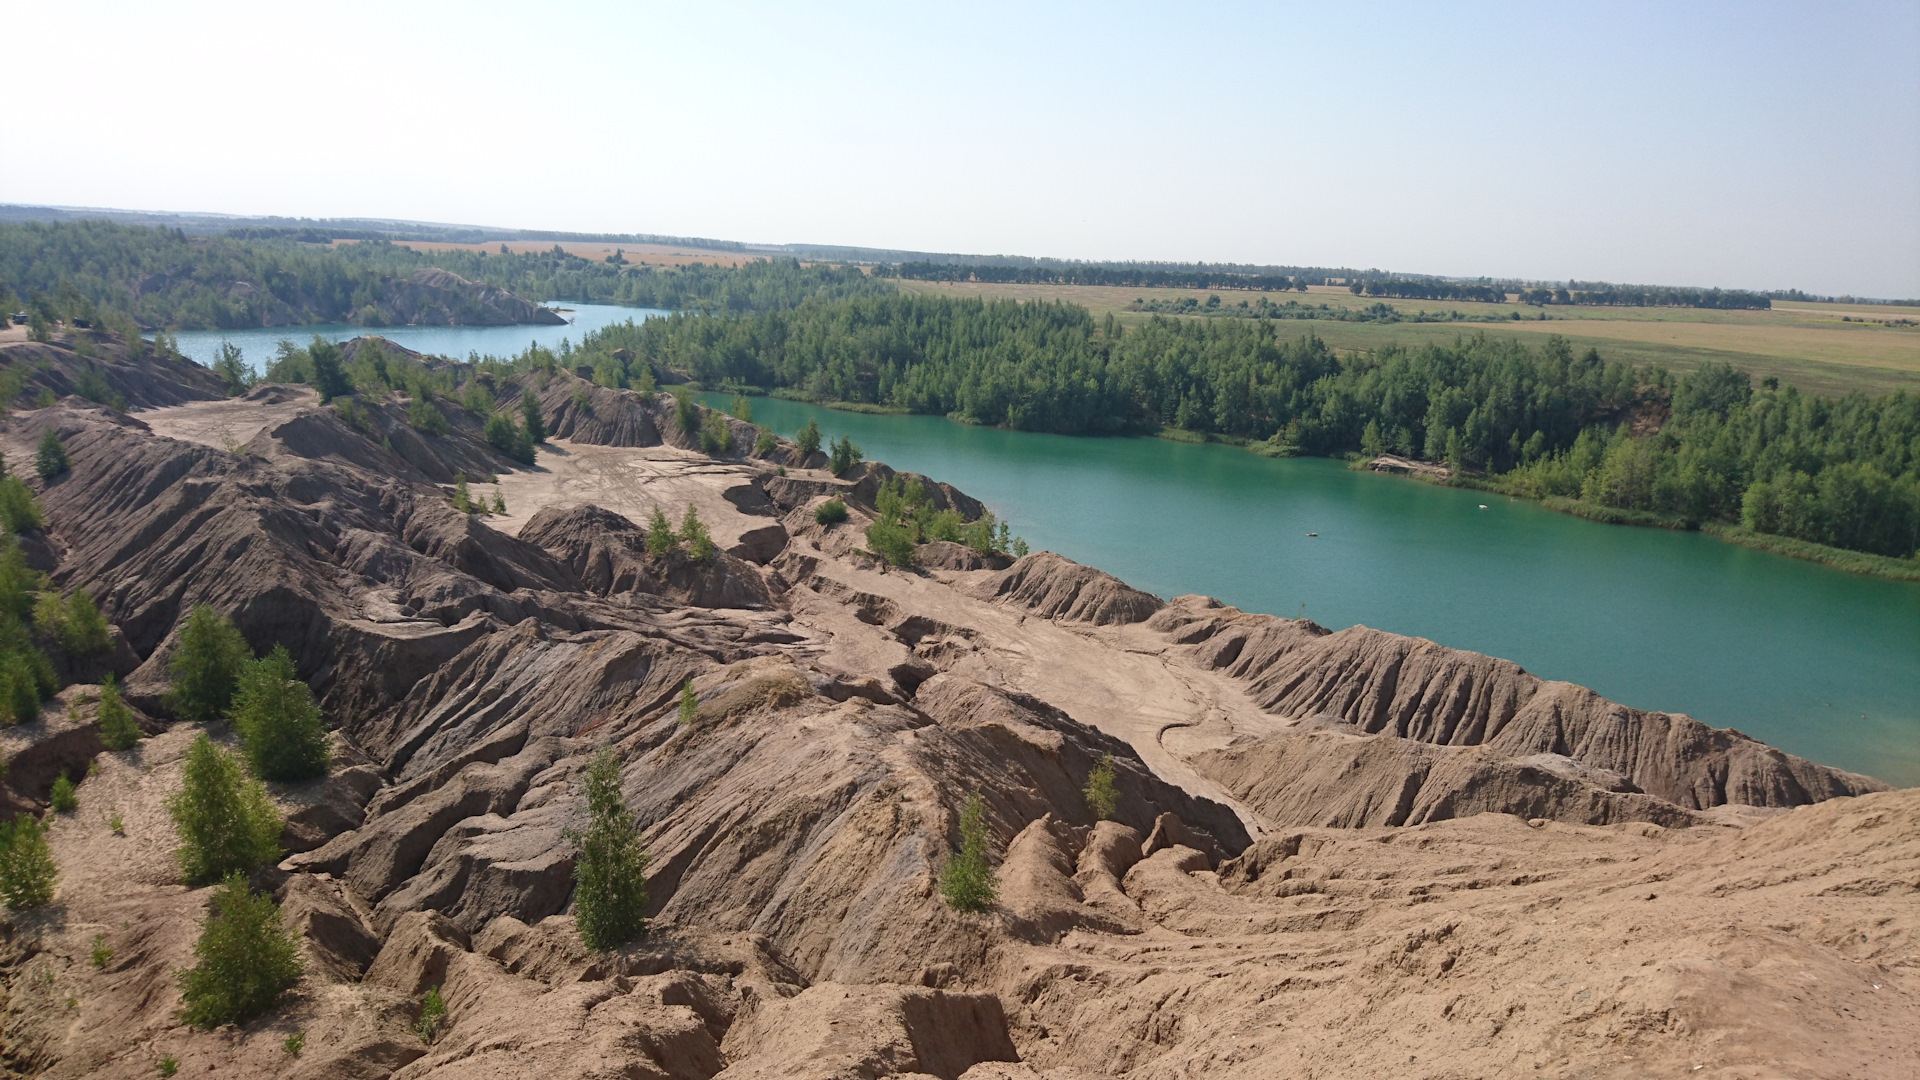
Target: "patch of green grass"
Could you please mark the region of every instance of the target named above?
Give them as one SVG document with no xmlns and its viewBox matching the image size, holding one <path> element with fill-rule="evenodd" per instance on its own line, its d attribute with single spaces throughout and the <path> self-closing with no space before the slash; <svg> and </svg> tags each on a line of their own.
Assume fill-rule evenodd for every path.
<svg viewBox="0 0 1920 1080">
<path fill-rule="evenodd" d="M 1548 496 L 1540 501 L 1548 509 L 1604 523 L 1664 528 L 1684 531 L 1693 528 L 1692 524 L 1676 516 L 1637 510 L 1616 508 L 1600 504 L 1557 496 Z"/>
<path fill-rule="evenodd" d="M 1920 581 L 1920 559 L 1901 559 L 1841 549 L 1803 540 L 1755 532 L 1740 526 L 1717 523 L 1706 523 L 1701 526 L 1701 531 L 1726 541 L 1761 550 L 1820 563 L 1845 571 L 1907 581 Z"/>
</svg>

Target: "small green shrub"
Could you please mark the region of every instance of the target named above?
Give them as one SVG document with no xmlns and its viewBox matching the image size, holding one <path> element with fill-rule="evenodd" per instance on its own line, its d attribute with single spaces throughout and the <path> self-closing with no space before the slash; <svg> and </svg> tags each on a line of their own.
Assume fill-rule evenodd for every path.
<svg viewBox="0 0 1920 1080">
<path fill-rule="evenodd" d="M 166 1055 L 159 1060 L 156 1067 L 158 1074 L 161 1078 L 171 1078 L 177 1074 L 179 1067 L 178 1058 L 172 1055 Z"/>
<path fill-rule="evenodd" d="M 459 513 L 466 514 L 471 513 L 473 509 L 469 491 L 464 473 L 456 472 L 454 478 L 454 487 L 451 499 L 452 505 Z"/>
<path fill-rule="evenodd" d="M 0 477 L 0 524 L 9 532 L 15 533 L 44 526 L 44 512 L 37 499 L 21 480 L 9 473 Z"/>
<path fill-rule="evenodd" d="M 576 848 L 574 904 L 577 928 L 583 943 L 593 951 L 605 951 L 624 944 L 645 932 L 647 903 L 646 876 L 648 857 L 632 813 L 623 800 L 620 762 L 610 749 L 597 751 L 586 772 L 583 790 L 587 803 L 588 825 L 583 831 L 569 831 L 566 835 Z"/>
<path fill-rule="evenodd" d="M 221 717 L 228 708 L 240 671 L 252 658 L 251 650 L 232 622 L 204 603 L 194 608 L 181 631 L 178 644 L 169 663 L 171 682 L 167 695 L 169 706 L 181 719 L 197 722 L 209 722 Z"/>
<path fill-rule="evenodd" d="M 483 427 L 483 436 L 491 447 L 503 455 L 523 464 L 533 464 L 535 460 L 534 444 L 523 428 L 519 427 L 505 414 L 489 415 Z"/>
<path fill-rule="evenodd" d="M 774 452 L 778 446 L 778 439 L 773 432 L 762 427 L 757 433 L 754 444 L 753 455 L 757 457 L 764 457 Z"/>
<path fill-rule="evenodd" d="M 676 547 L 679 541 L 679 536 L 662 509 L 656 505 L 646 527 L 646 546 L 650 556 L 661 558 L 671 553 Z"/>
<path fill-rule="evenodd" d="M 183 787 L 166 802 L 183 845 L 174 852 L 187 884 L 204 884 L 234 873 L 244 873 L 279 858 L 282 821 L 261 783 L 246 776 L 241 757 L 220 747 L 203 733 L 191 745 L 185 759 Z"/>
<path fill-rule="evenodd" d="M 1096 820 L 1112 820 L 1117 808 L 1119 795 L 1116 786 L 1111 754 L 1104 755 L 1090 772 L 1082 793 L 1087 807 Z"/>
<path fill-rule="evenodd" d="M 0 719 L 8 725 L 32 722 L 38 718 L 41 702 L 53 691 L 56 680 L 46 656 L 25 641 L 25 633 L 15 625 L 11 628 L 0 624 L 0 690 Z"/>
<path fill-rule="evenodd" d="M 728 414 L 744 422 L 752 423 L 752 409 L 750 400 L 743 395 L 735 394 L 730 398 L 727 410 Z"/>
<path fill-rule="evenodd" d="M 447 1011 L 439 986 L 435 985 L 429 988 L 421 999 L 421 1010 L 420 1015 L 412 1030 L 423 1042 L 434 1043 L 446 1023 Z"/>
<path fill-rule="evenodd" d="M 116 835 L 125 836 L 125 827 L 124 820 L 120 812 L 116 811 L 111 814 L 109 821 L 110 831 Z"/>
<path fill-rule="evenodd" d="M 55 813 L 69 813 L 77 810 L 79 805 L 75 785 L 66 775 L 60 775 L 53 784 L 49 796 L 49 805 Z"/>
<path fill-rule="evenodd" d="M 409 424 L 416 429 L 435 436 L 445 436 L 450 429 L 447 420 L 435 405 L 423 396 L 415 396 L 408 406 L 407 416 Z"/>
<path fill-rule="evenodd" d="M 104 970 L 111 961 L 114 955 L 114 949 L 107 943 L 103 933 L 96 933 L 92 939 L 90 957 L 92 965 L 95 969 Z"/>
<path fill-rule="evenodd" d="M 285 1038 L 282 1044 L 284 1053 L 297 1058 L 304 1051 L 305 1039 L 304 1032 L 296 1031 Z"/>
<path fill-rule="evenodd" d="M 670 393 L 674 401 L 676 426 L 682 434 L 690 436 L 696 434 L 698 423 L 697 408 L 684 388 L 676 386 Z"/>
<path fill-rule="evenodd" d="M 951 509 L 936 512 L 932 514 L 924 531 L 928 540 L 962 542 L 965 521 L 959 512 Z"/>
<path fill-rule="evenodd" d="M 729 452 L 732 446 L 732 435 L 731 430 L 723 414 L 709 411 L 701 424 L 700 438 L 702 451 L 710 455 L 717 455 Z"/>
<path fill-rule="evenodd" d="M 815 419 L 810 417 L 807 425 L 798 432 L 795 440 L 799 455 L 799 463 L 804 464 L 805 459 L 821 449 L 822 434 Z"/>
<path fill-rule="evenodd" d="M 46 904 L 52 899 L 58 871 L 46 841 L 47 826 L 26 814 L 16 814 L 12 819 L 0 825 L 0 900 L 13 910 L 24 910 Z"/>
<path fill-rule="evenodd" d="M 325 775 L 331 757 L 326 730 L 307 684 L 298 678 L 292 659 L 283 645 L 276 644 L 270 655 L 247 664 L 240 677 L 229 717 L 241 738 L 252 774 L 266 780 L 299 780 Z"/>
<path fill-rule="evenodd" d="M 141 732 L 130 709 L 123 700 L 114 677 L 109 673 L 101 681 L 101 696 L 95 713 L 102 742 L 112 751 L 122 751 L 132 748 L 139 740 Z"/>
<path fill-rule="evenodd" d="M 185 1004 L 181 1019 L 193 1026 L 209 1030 L 227 1023 L 244 1023 L 271 1009 L 283 991 L 299 978 L 301 967 L 296 936 L 283 926 L 279 908 L 270 895 L 252 895 L 244 876 L 236 871 L 225 876 L 213 897 L 194 950 L 196 966 L 176 973 Z"/>
<path fill-rule="evenodd" d="M 507 507 L 502 494 L 497 488 L 493 495 L 491 509 L 492 514 L 503 515 L 507 514 Z"/>
<path fill-rule="evenodd" d="M 691 685 L 691 677 L 684 681 L 678 704 L 678 720 L 682 729 L 689 729 L 698 721 L 698 702 L 697 697 Z"/>
<path fill-rule="evenodd" d="M 814 519 L 819 525 L 828 526 L 845 522 L 849 516 L 847 508 L 843 501 L 837 498 L 828 500 L 817 507 L 814 513 Z"/>
<path fill-rule="evenodd" d="M 48 428 L 44 431 L 37 448 L 35 460 L 36 470 L 43 481 L 50 482 L 55 478 L 69 471 L 71 466 L 70 458 L 64 444 L 52 429 Z"/>
<path fill-rule="evenodd" d="M 894 566 L 905 568 L 913 565 L 915 547 L 910 530 L 905 526 L 884 520 L 875 522 L 866 529 L 867 548 Z"/>
<path fill-rule="evenodd" d="M 466 384 L 460 397 L 462 404 L 468 411 L 481 416 L 491 416 L 495 406 L 495 399 L 489 388 L 476 378 Z"/>
<path fill-rule="evenodd" d="M 717 549 L 705 524 L 700 520 L 694 507 L 689 503 L 684 516 L 679 533 L 680 538 L 687 543 L 689 558 L 697 562 L 707 561 L 715 555 Z"/>
<path fill-rule="evenodd" d="M 978 913 L 990 910 L 997 898 L 997 880 L 988 858 L 988 842 L 984 801 L 977 790 L 965 801 L 960 818 L 961 848 L 950 854 L 939 875 L 939 888 L 945 902 L 955 910 Z"/>
</svg>

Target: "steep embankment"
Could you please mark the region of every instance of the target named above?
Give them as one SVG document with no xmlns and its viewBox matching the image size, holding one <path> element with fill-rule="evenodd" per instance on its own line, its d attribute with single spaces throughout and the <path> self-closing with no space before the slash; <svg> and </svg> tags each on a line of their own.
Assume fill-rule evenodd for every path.
<svg viewBox="0 0 1920 1080">
<path fill-rule="evenodd" d="M 15 462 L 50 428 L 67 442 L 73 471 L 41 489 L 54 583 L 91 590 L 125 642 L 115 665 L 152 735 L 132 751 L 100 753 L 90 687 L 71 688 L 33 723 L 0 733 L 12 806 L 38 813 L 56 773 L 84 773 L 79 812 L 47 815 L 64 877 L 54 906 L 6 920 L 6 1067 L 44 1076 L 148 1076 L 166 1055 L 186 1074 L 466 1078 L 505 1075 L 1082 1077 L 1086 1076 L 1692 1074 L 1894 1075 L 1919 1053 L 1920 795 L 1877 786 L 1672 715 L 1632 711 L 1491 659 L 1359 628 L 1337 634 L 1185 597 L 1169 605 L 1050 553 L 1015 560 L 927 544 L 921 573 L 892 570 L 861 550 L 884 465 L 832 478 L 735 421 L 719 454 L 702 454 L 665 397 L 604 389 L 560 371 L 493 387 L 504 412 L 530 387 L 559 439 L 528 469 L 494 454 L 465 413 L 441 436 L 413 431 L 399 399 L 364 401 L 358 429 L 296 387 L 127 415 L 72 401 L 6 418 L 0 443 Z M 286 643 L 339 733 L 331 777 L 273 789 L 289 816 L 286 862 L 259 875 L 300 935 L 308 972 L 275 1012 L 234 1033 L 181 1027 L 172 970 L 188 963 L 206 892 L 175 885 L 166 810 L 193 725 L 168 723 L 161 694 L 180 616 L 202 601 L 228 612 L 255 648 Z M 569 914 L 581 771 L 598 749 L 612 750 L 649 850 L 650 935 L 626 949 L 586 954 Z M 998 861 L 1000 902 L 984 916 L 949 910 L 934 887 L 962 801 L 980 792 Z M 647 554 L 638 518 L 694 504 L 726 552 L 709 561 Z M 454 512 L 441 484 L 497 471 L 516 513 L 490 519 Z M 435 984 L 449 1005 L 449 1029 L 430 1045 L 406 1030 Z M 1095 821 L 1081 790 L 1101 762 L 1115 773 L 1115 820 Z M 846 500 L 853 520 L 822 527 L 811 510 L 830 496 Z M 978 512 L 963 494 L 926 481 L 937 504 Z M 683 726 L 674 701 L 690 680 L 697 716 Z"/>
</svg>

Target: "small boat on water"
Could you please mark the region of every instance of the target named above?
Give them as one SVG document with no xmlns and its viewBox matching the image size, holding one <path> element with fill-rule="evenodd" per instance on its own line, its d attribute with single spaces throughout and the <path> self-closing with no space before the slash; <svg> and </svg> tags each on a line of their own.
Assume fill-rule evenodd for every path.
<svg viewBox="0 0 1920 1080">
<path fill-rule="evenodd" d="M 1307 532 L 1306 535 L 1308 537 L 1315 537 L 1319 536 L 1317 532 Z"/>
<path fill-rule="evenodd" d="M 1486 504 L 1479 504 L 1479 509 L 1483 511 L 1488 510 L 1489 506 Z"/>
</svg>

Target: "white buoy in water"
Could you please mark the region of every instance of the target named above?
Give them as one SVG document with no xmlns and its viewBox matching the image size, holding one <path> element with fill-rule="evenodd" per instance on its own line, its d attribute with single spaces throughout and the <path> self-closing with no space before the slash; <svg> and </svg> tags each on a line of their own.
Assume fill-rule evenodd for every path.
<svg viewBox="0 0 1920 1080">
<path fill-rule="evenodd" d="M 1488 510 L 1489 506 L 1486 504 L 1479 504 L 1479 509 L 1483 511 Z"/>
</svg>

